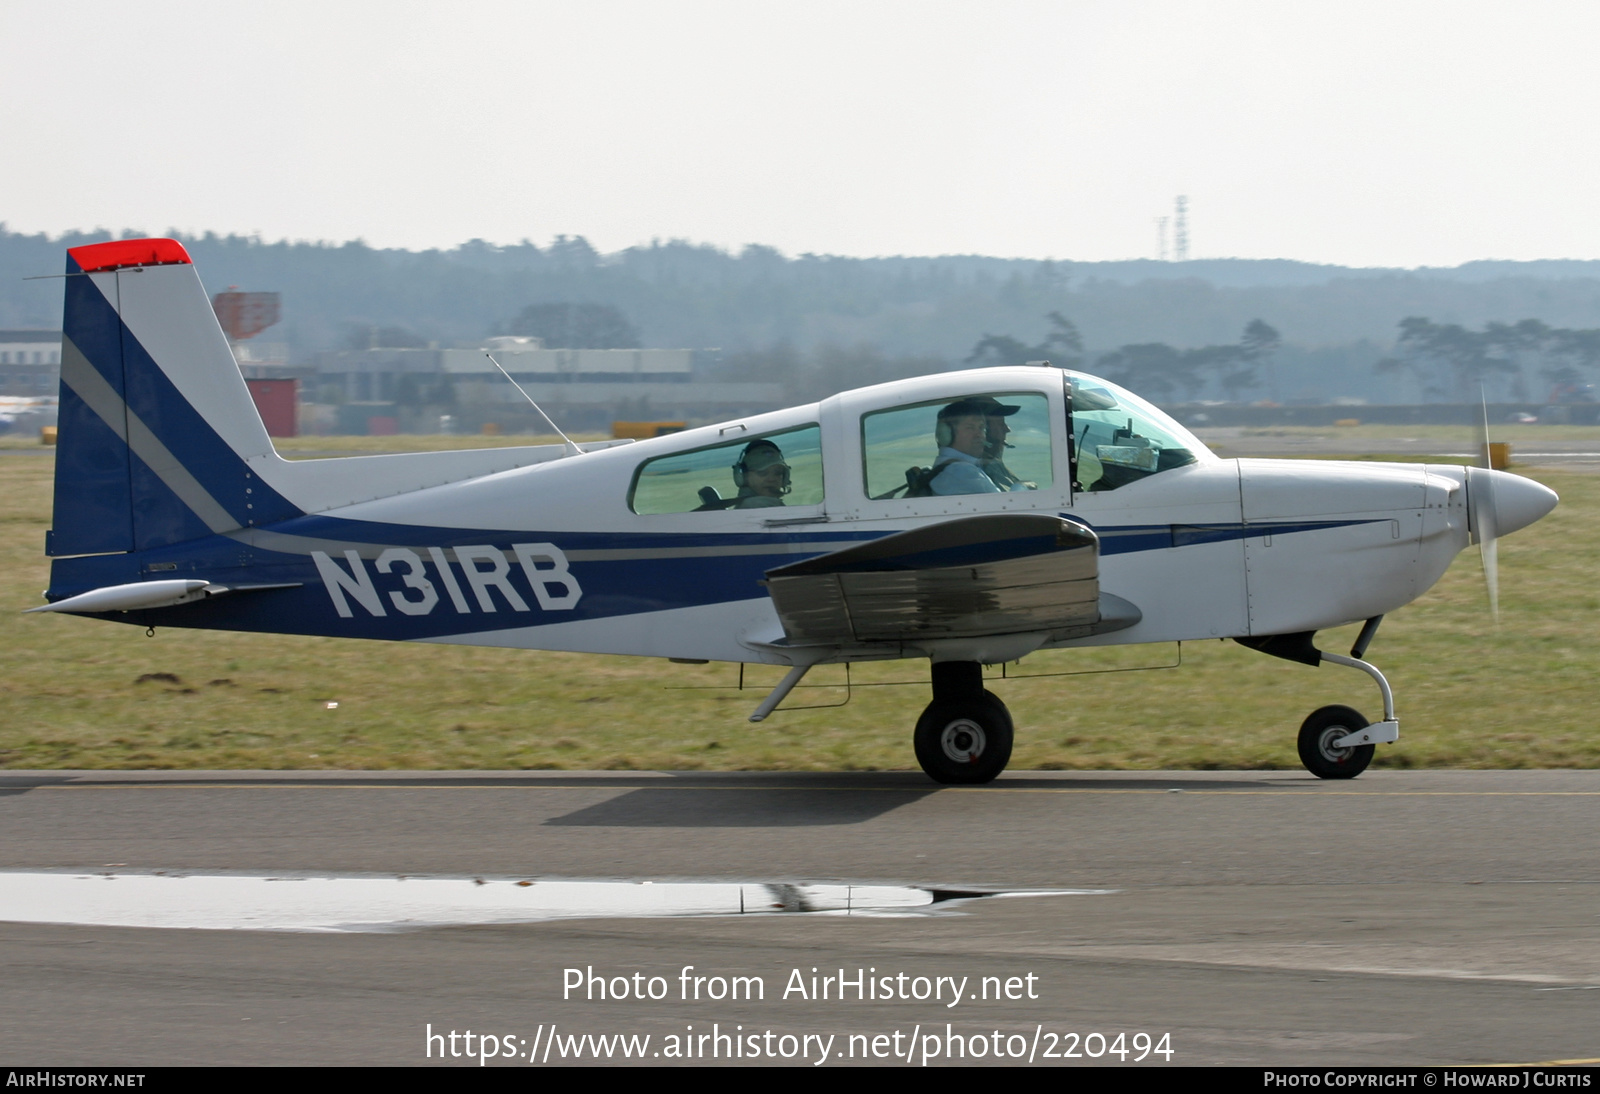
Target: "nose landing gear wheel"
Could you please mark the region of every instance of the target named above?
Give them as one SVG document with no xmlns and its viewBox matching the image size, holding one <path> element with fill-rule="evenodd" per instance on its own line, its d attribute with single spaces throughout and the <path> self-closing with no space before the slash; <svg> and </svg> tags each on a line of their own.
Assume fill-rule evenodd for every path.
<svg viewBox="0 0 1600 1094">
<path fill-rule="evenodd" d="M 1343 779 L 1354 778 L 1365 770 L 1375 754 L 1375 745 L 1336 748 L 1333 743 L 1348 734 L 1366 728 L 1370 723 L 1358 712 L 1346 706 L 1330 705 L 1315 710 L 1303 723 L 1298 735 L 1298 750 L 1301 761 L 1312 774 L 1325 779 Z"/>
<path fill-rule="evenodd" d="M 1013 743 L 1013 724 L 1005 705 L 989 691 L 968 698 L 937 700 L 929 704 L 918 721 L 914 736 L 915 751 L 920 765 L 929 777 L 943 784 L 979 784 L 991 781 L 1003 771 L 1009 761 Z"/>
</svg>

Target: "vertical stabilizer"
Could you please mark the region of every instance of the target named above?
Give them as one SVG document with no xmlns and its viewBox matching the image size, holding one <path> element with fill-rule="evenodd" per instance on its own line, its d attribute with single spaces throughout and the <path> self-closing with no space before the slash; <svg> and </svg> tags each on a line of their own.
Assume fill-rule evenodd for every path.
<svg viewBox="0 0 1600 1094">
<path fill-rule="evenodd" d="M 62 555 L 117 552 L 133 550 L 132 512 L 120 324 L 113 304 L 103 294 L 116 291 L 115 274 L 85 276 L 69 254 L 65 283 L 53 526 L 47 537 L 47 554 Z"/>
<path fill-rule="evenodd" d="M 300 511 L 251 472 L 246 460 L 274 450 L 187 253 L 175 240 L 119 240 L 71 249 L 67 265 L 54 522 L 46 552 L 55 556 L 142 550 L 293 517 Z"/>
</svg>

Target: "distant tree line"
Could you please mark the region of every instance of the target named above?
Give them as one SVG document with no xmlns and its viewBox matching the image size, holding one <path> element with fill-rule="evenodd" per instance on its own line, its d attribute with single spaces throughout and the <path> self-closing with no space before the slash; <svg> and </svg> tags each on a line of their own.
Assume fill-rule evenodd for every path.
<svg viewBox="0 0 1600 1094">
<path fill-rule="evenodd" d="M 1046 315 L 1050 328 L 1044 339 L 1036 345 L 1029 345 L 1012 336 L 985 333 L 964 362 L 970 365 L 1014 365 L 1039 360 L 1048 360 L 1059 368 L 1077 368 L 1083 361 L 1083 343 L 1076 326 L 1059 311 L 1053 310 Z"/>
<path fill-rule="evenodd" d="M 983 361 L 1044 359 L 1133 378 L 1155 398 L 1269 399 L 1279 401 L 1459 399 L 1480 372 L 1498 393 L 1590 367 L 1581 340 L 1557 336 L 1600 326 L 1600 262 L 1470 263 L 1450 270 L 1378 270 L 1256 260 L 1058 262 L 965 255 L 858 258 L 812 254 L 786 255 L 764 246 L 724 249 L 678 240 L 653 241 L 603 255 L 579 235 L 502 245 L 475 240 L 447 249 L 409 251 L 349 242 L 281 241 L 209 233 L 181 236 L 209 293 L 228 288 L 282 292 L 283 318 L 268 337 L 285 345 L 297 365 L 335 348 L 472 345 L 487 335 L 526 330 L 552 345 L 628 345 L 722 351 L 726 368 L 746 374 L 770 373 L 806 398 L 875 378 L 959 367 L 973 343 L 994 338 Z M 64 248 L 113 237 L 103 230 L 52 235 L 13 232 L 0 223 L 0 327 L 51 327 L 61 322 L 61 280 L 26 278 L 61 272 Z M 1551 334 L 1527 345 L 1462 349 L 1500 316 L 1536 316 Z M 1396 326 L 1406 317 L 1445 315 L 1471 338 L 1411 338 L 1396 346 Z M 1265 315 L 1286 337 L 1280 348 L 1253 356 L 1238 332 Z M 1072 321 L 1004 346 L 1004 332 L 1027 332 L 1051 313 Z M 562 310 L 518 322 L 528 308 Z M 614 320 L 581 308 L 613 308 Z M 1374 369 L 1386 357 L 1402 363 Z"/>
<path fill-rule="evenodd" d="M 1176 396 L 1193 402 L 1214 381 L 1233 402 L 1241 401 L 1245 392 L 1262 384 L 1257 366 L 1271 367 L 1282 340 L 1278 331 L 1260 319 L 1250 321 L 1237 343 L 1179 349 L 1162 342 L 1127 344 L 1088 359 L 1077 327 L 1057 310 L 1046 315 L 1050 328 L 1043 341 L 1033 346 L 1011 336 L 984 333 L 965 361 L 970 365 L 1017 364 L 1032 360 L 1047 360 L 1061 368 L 1082 368 L 1157 401 L 1172 401 Z M 1269 375 L 1269 387 L 1277 387 Z"/>
<path fill-rule="evenodd" d="M 606 304 L 554 302 L 529 305 L 507 324 L 502 334 L 539 337 L 546 348 L 611 349 L 640 348 L 639 333 L 618 308 Z"/>
<path fill-rule="evenodd" d="M 1520 403 L 1530 401 L 1526 370 L 1532 366 L 1558 392 L 1579 383 L 1583 370 L 1600 366 L 1600 329 L 1568 329 L 1553 327 L 1533 318 L 1511 323 L 1491 322 L 1475 332 L 1457 324 L 1439 324 L 1423 317 L 1408 317 L 1400 322 L 1395 355 L 1381 359 L 1373 366 L 1378 373 L 1402 373 L 1415 383 L 1422 401 L 1475 402 L 1492 384 Z"/>
</svg>

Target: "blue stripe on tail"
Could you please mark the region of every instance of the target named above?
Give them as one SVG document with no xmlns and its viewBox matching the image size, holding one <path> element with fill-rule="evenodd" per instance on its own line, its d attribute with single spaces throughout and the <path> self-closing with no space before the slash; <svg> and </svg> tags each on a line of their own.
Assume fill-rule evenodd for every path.
<svg viewBox="0 0 1600 1094">
<path fill-rule="evenodd" d="M 47 538 L 47 554 L 58 556 L 144 550 L 198 539 L 221 532 L 300 516 L 300 510 L 263 482 L 184 397 L 123 322 L 112 304 L 69 256 L 63 323 L 63 357 L 53 529 Z M 108 277 L 141 276 L 137 270 Z"/>
<path fill-rule="evenodd" d="M 125 420 L 114 429 L 69 386 L 68 379 L 80 368 L 93 369 L 121 400 L 125 393 L 122 353 L 123 328 L 119 318 L 89 277 L 81 275 L 77 262 L 68 257 L 63 320 L 62 380 L 60 384 L 53 526 L 47 537 L 46 553 L 52 556 L 130 551 L 134 548 L 130 455 L 125 439 Z"/>
</svg>

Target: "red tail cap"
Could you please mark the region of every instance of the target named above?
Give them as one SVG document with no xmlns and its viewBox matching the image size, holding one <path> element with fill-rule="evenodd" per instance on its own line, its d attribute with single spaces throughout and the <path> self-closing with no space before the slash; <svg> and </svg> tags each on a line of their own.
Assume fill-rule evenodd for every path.
<svg viewBox="0 0 1600 1094">
<path fill-rule="evenodd" d="M 192 260 L 181 243 L 173 239 L 152 238 L 113 241 L 70 248 L 68 253 L 84 273 L 136 266 L 179 264 L 192 264 Z"/>
</svg>

